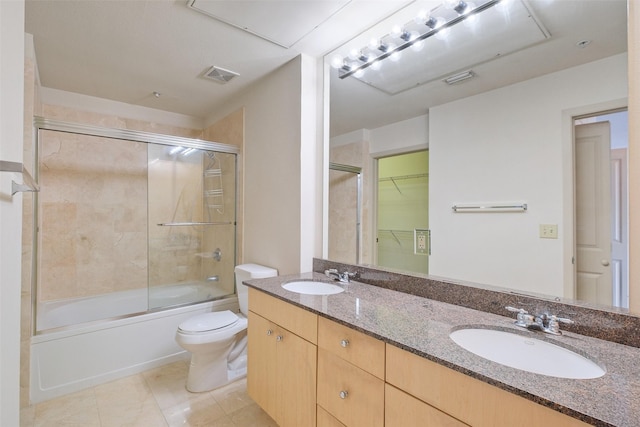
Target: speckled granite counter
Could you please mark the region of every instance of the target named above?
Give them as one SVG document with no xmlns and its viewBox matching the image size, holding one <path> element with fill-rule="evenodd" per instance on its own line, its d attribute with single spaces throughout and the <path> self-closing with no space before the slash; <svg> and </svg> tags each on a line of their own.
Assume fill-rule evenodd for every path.
<svg viewBox="0 0 640 427">
<path fill-rule="evenodd" d="M 640 426 L 640 349 L 638 348 L 568 332 L 559 337 L 525 330 L 512 325 L 514 318 L 502 316 L 354 281 L 347 285 L 344 293 L 326 296 L 303 295 L 285 290 L 280 286 L 285 282 L 295 280 L 309 280 L 328 281 L 325 275 L 318 273 L 304 274 L 252 280 L 245 283 L 249 286 L 343 324 L 453 369 L 596 426 Z M 526 372 L 494 363 L 467 351 L 455 344 L 448 336 L 452 330 L 470 326 L 489 327 L 512 331 L 556 343 L 588 356 L 606 369 L 607 373 L 602 378 L 583 380 L 561 379 Z M 554 363 L 542 359 L 539 363 Z"/>
</svg>

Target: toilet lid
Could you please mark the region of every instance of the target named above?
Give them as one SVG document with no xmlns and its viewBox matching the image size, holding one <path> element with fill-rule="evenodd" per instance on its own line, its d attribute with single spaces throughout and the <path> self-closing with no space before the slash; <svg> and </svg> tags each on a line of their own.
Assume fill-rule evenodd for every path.
<svg viewBox="0 0 640 427">
<path fill-rule="evenodd" d="M 192 317 L 183 322 L 179 326 L 179 330 L 186 332 L 204 332 L 223 328 L 232 324 L 238 321 L 238 316 L 229 310 L 224 311 L 207 313 Z"/>
</svg>

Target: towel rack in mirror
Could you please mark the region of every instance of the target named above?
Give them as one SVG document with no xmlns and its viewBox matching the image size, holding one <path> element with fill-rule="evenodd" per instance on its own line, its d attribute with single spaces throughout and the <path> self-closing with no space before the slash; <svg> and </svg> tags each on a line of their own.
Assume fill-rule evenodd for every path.
<svg viewBox="0 0 640 427">
<path fill-rule="evenodd" d="M 508 211 L 523 212 L 527 211 L 528 207 L 526 203 L 497 203 L 493 204 L 488 204 L 466 205 L 455 205 L 451 207 L 454 212 L 485 212 L 487 211 L 504 212 Z"/>
</svg>

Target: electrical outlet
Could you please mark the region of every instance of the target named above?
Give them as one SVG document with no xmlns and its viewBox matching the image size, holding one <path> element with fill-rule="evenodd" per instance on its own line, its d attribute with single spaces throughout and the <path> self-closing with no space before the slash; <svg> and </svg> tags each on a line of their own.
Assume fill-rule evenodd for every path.
<svg viewBox="0 0 640 427">
<path fill-rule="evenodd" d="M 540 224 L 539 229 L 539 234 L 540 238 L 553 239 L 557 239 L 558 237 L 558 228 L 557 224 Z"/>
<path fill-rule="evenodd" d="M 414 253 L 416 254 L 429 255 L 429 230 L 425 229 L 414 229 Z"/>
</svg>

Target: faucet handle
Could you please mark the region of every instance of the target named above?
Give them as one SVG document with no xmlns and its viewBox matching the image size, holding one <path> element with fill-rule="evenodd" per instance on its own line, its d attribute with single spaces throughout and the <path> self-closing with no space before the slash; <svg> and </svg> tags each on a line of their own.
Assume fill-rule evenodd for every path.
<svg viewBox="0 0 640 427">
<path fill-rule="evenodd" d="M 550 320 L 554 320 L 561 323 L 569 324 L 573 324 L 576 322 L 568 318 L 563 318 L 552 315 Z"/>
<path fill-rule="evenodd" d="M 530 325 L 530 324 L 534 322 L 534 317 L 527 312 L 527 311 L 522 308 L 517 308 L 510 306 L 506 306 L 505 309 L 509 311 L 518 313 L 515 323 L 517 326 L 526 327 Z"/>
<path fill-rule="evenodd" d="M 559 323 L 569 324 L 573 324 L 575 323 L 572 319 L 558 317 L 555 315 L 550 315 L 548 325 L 544 331 L 556 335 L 561 335 L 562 333 L 559 327 Z"/>
</svg>

